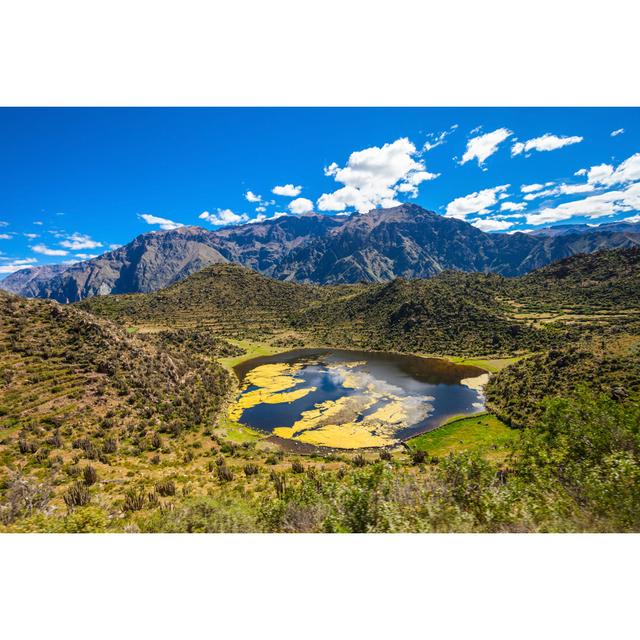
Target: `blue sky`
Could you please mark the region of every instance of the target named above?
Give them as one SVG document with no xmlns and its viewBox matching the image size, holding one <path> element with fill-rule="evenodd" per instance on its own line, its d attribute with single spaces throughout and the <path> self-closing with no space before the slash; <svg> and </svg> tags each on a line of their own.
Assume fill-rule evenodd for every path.
<svg viewBox="0 0 640 640">
<path fill-rule="evenodd" d="M 0 114 L 0 277 L 25 266 L 82 260 L 124 243 L 141 233 L 182 224 L 212 227 L 286 214 L 300 214 L 312 210 L 333 216 L 411 201 L 443 215 L 461 218 L 486 231 L 509 232 L 565 223 L 597 224 L 636 217 L 640 209 L 640 109 L 630 108 L 217 108 L 206 109 L 112 108 L 2 108 Z"/>
</svg>

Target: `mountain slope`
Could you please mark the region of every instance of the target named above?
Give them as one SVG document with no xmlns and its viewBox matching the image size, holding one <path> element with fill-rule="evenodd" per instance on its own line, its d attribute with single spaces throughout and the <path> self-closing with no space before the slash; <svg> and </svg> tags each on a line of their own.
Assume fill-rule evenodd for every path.
<svg viewBox="0 0 640 640">
<path fill-rule="evenodd" d="M 278 281 L 237 265 L 226 264 L 210 266 L 163 290 L 146 294 L 95 297 L 79 303 L 82 308 L 117 321 L 132 324 L 150 324 L 169 327 L 182 326 L 206 326 L 223 335 L 232 336 L 258 335 L 291 326 L 300 311 L 340 293 L 343 288 L 325 287 Z"/>
<path fill-rule="evenodd" d="M 446 218 L 413 205 L 406 205 L 343 217 L 319 215 L 287 216 L 272 220 L 211 231 L 195 227 L 143 234 L 125 246 L 88 261 L 58 268 L 42 267 L 19 271 L 5 279 L 0 286 L 24 296 L 52 298 L 61 302 L 72 302 L 96 295 L 149 292 L 168 286 L 211 264 L 234 262 L 281 280 L 320 284 L 346 284 L 360 282 L 385 282 L 397 277 L 410 278 L 432 277 L 446 270 L 487 273 L 492 272 L 507 276 L 521 275 L 557 260 L 579 253 L 588 253 L 602 249 L 640 246 L 640 229 L 604 225 L 587 233 L 494 234 L 486 233 L 461 220 Z"/>
<path fill-rule="evenodd" d="M 126 333 L 114 324 L 72 306 L 64 306 L 51 301 L 27 300 L 0 291 L 0 373 L 3 383 L 0 388 L 0 427 L 23 429 L 25 437 L 55 429 L 61 422 L 78 426 L 107 417 L 116 418 L 122 427 L 142 421 L 162 425 L 178 424 L 182 427 L 198 424 L 215 413 L 225 395 L 227 376 L 220 367 L 171 349 L 161 349 Z M 178 406 L 182 407 L 179 413 L 174 410 Z"/>
</svg>

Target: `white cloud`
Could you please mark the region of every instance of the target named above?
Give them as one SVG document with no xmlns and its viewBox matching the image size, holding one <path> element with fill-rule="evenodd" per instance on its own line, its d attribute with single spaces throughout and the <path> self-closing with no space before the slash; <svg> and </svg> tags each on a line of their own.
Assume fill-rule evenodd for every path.
<svg viewBox="0 0 640 640">
<path fill-rule="evenodd" d="M 101 247 L 103 243 L 93 240 L 90 236 L 76 232 L 60 243 L 60 245 L 69 249 L 74 250 L 91 249 Z"/>
<path fill-rule="evenodd" d="M 502 185 L 472 193 L 455 199 L 447 205 L 445 217 L 464 219 L 469 215 L 474 213 L 479 214 L 488 213 L 488 208 L 497 202 L 499 194 L 507 190 L 510 185 Z"/>
<path fill-rule="evenodd" d="M 313 211 L 313 202 L 306 198 L 298 198 L 291 201 L 288 206 L 289 210 L 290 211 L 295 214 L 304 214 Z"/>
<path fill-rule="evenodd" d="M 108 245 L 110 250 L 115 250 L 121 247 L 122 246 L 121 244 L 113 243 Z"/>
<path fill-rule="evenodd" d="M 534 183 L 535 184 L 522 185 L 520 189 L 521 193 L 529 193 L 543 189 L 546 186 L 551 186 L 554 182 L 548 182 L 544 184 Z"/>
<path fill-rule="evenodd" d="M 640 223 L 640 215 L 636 215 L 634 216 L 633 216 L 623 219 L 623 222 L 630 223 Z"/>
<path fill-rule="evenodd" d="M 408 176 L 405 182 L 399 184 L 397 188 L 398 192 L 408 193 L 413 197 L 417 197 L 418 193 L 418 187 L 422 182 L 436 179 L 440 174 L 433 173 L 426 171 L 416 171 Z"/>
<path fill-rule="evenodd" d="M 524 197 L 524 201 L 530 201 L 538 198 L 555 195 L 557 194 L 557 189 L 544 189 L 544 190 L 526 194 Z"/>
<path fill-rule="evenodd" d="M 267 221 L 275 220 L 282 217 L 286 217 L 291 215 L 285 212 L 278 212 L 269 217 L 263 214 L 260 214 L 254 218 L 248 221 L 248 224 L 259 223 Z"/>
<path fill-rule="evenodd" d="M 339 167 L 335 162 L 324 169 L 325 175 L 334 177 L 335 181 L 345 185 L 334 192 L 322 194 L 317 202 L 318 209 L 324 211 L 343 211 L 348 207 L 353 207 L 359 212 L 366 212 L 379 206 L 392 207 L 400 204 L 396 197 L 399 192 L 417 195 L 417 186 L 427 180 L 435 179 L 437 174 L 428 173 L 423 161 L 416 159 L 418 155 L 415 145 L 407 138 L 400 138 L 393 142 L 385 144 L 381 147 L 372 147 L 351 153 L 345 167 Z"/>
<path fill-rule="evenodd" d="M 39 262 L 34 258 L 29 258 L 25 259 L 20 259 L 12 261 L 12 262 L 0 265 L 0 273 L 4 274 L 8 274 L 33 265 L 33 264 Z"/>
<path fill-rule="evenodd" d="M 527 215 L 526 220 L 528 224 L 535 225 L 546 224 L 569 219 L 576 216 L 596 218 L 613 215 L 622 211 L 635 211 L 640 210 L 640 183 L 636 183 L 622 190 L 611 191 L 596 195 L 589 196 L 583 199 L 567 202 L 551 208 L 545 208 L 538 212 Z"/>
<path fill-rule="evenodd" d="M 292 184 L 287 184 L 280 186 L 276 186 L 272 189 L 272 193 L 276 195 L 288 197 L 294 197 L 300 194 L 303 186 L 295 186 Z"/>
<path fill-rule="evenodd" d="M 593 191 L 595 187 L 590 184 L 581 184 L 569 185 L 563 183 L 558 186 L 557 192 L 564 195 L 579 193 L 583 193 Z"/>
<path fill-rule="evenodd" d="M 5 221 L 0 220 L 0 227 L 4 227 L 9 226 L 9 223 Z"/>
<path fill-rule="evenodd" d="M 445 143 L 446 137 L 452 133 L 458 128 L 458 124 L 453 124 L 448 130 L 442 131 L 438 133 L 429 133 L 427 136 L 427 140 L 424 144 L 422 149 L 424 153 L 425 152 L 429 151 Z"/>
<path fill-rule="evenodd" d="M 12 236 L 8 234 L 2 233 L 0 233 L 0 239 L 7 239 L 7 240 L 12 238 Z"/>
<path fill-rule="evenodd" d="M 91 259 L 97 257 L 97 254 L 77 253 L 76 252 L 75 257 L 78 258 L 82 260 L 86 260 Z"/>
<path fill-rule="evenodd" d="M 524 142 L 516 142 L 512 147 L 511 152 L 512 156 L 518 155 L 523 152 L 536 151 L 550 151 L 558 149 L 568 145 L 576 144 L 582 142 L 583 136 L 558 136 L 548 133 L 542 136 L 528 140 Z"/>
<path fill-rule="evenodd" d="M 48 247 L 44 244 L 41 243 L 32 247 L 32 250 L 37 253 L 49 256 L 64 256 L 68 254 L 68 251 L 60 249 L 53 249 Z"/>
<path fill-rule="evenodd" d="M 244 195 L 245 199 L 250 202 L 254 203 L 258 203 L 262 202 L 262 196 L 255 194 L 251 191 L 249 189 Z"/>
<path fill-rule="evenodd" d="M 35 239 L 39 237 L 39 234 L 31 233 L 24 233 L 23 235 L 29 239 Z"/>
<path fill-rule="evenodd" d="M 611 137 L 615 137 L 624 133 L 625 131 L 624 127 L 611 132 L 610 135 Z"/>
<path fill-rule="evenodd" d="M 147 224 L 152 225 L 159 225 L 162 230 L 174 230 L 183 226 L 183 224 L 149 214 L 139 214 L 138 217 L 144 220 Z"/>
<path fill-rule="evenodd" d="M 500 128 L 488 133 L 472 138 L 468 140 L 466 150 L 459 164 L 464 164 L 470 160 L 477 159 L 478 166 L 482 167 L 486 159 L 495 153 L 502 142 L 512 135 L 512 132 L 505 128 Z"/>
<path fill-rule="evenodd" d="M 239 224 L 248 220 L 248 216 L 245 214 L 237 214 L 229 209 L 223 209 L 225 210 L 218 209 L 217 213 L 213 214 L 205 211 L 199 215 L 199 218 L 207 221 L 214 226 L 218 226 Z"/>
<path fill-rule="evenodd" d="M 470 221 L 473 226 L 483 231 L 487 232 L 496 231 L 500 231 L 508 229 L 513 226 L 514 223 L 503 220 L 485 219 L 476 219 Z"/>
<path fill-rule="evenodd" d="M 587 169 L 581 168 L 583 169 L 580 169 L 574 173 L 575 176 L 579 176 L 586 175 L 587 173 Z"/>
<path fill-rule="evenodd" d="M 526 208 L 527 204 L 523 202 L 519 203 L 516 203 L 508 201 L 503 201 L 500 205 L 500 211 L 520 211 Z"/>
<path fill-rule="evenodd" d="M 615 169 L 612 165 L 604 164 L 593 166 L 587 171 L 587 179 L 589 183 L 597 185 L 610 186 L 632 182 L 640 180 L 640 153 L 636 153 L 622 162 Z"/>
</svg>

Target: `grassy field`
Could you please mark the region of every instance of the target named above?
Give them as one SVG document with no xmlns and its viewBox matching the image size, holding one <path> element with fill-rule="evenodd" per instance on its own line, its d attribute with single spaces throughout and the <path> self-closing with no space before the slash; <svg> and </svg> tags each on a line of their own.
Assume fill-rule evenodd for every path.
<svg viewBox="0 0 640 640">
<path fill-rule="evenodd" d="M 242 355 L 218 359 L 221 365 L 230 370 L 241 362 L 257 357 L 276 353 L 288 350 L 287 348 L 280 348 L 271 346 L 267 343 L 248 340 L 227 339 L 227 341 L 246 351 Z"/>
<path fill-rule="evenodd" d="M 468 358 L 452 356 L 447 356 L 447 359 L 457 364 L 476 366 L 486 370 L 487 371 L 493 373 L 497 372 L 521 359 L 526 356 L 520 355 L 520 356 L 497 358 Z"/>
<path fill-rule="evenodd" d="M 406 442 L 410 449 L 427 451 L 431 455 L 442 457 L 452 453 L 469 452 L 473 451 L 494 459 L 503 457 L 508 448 L 509 443 L 517 437 L 518 432 L 508 427 L 492 414 L 485 413 L 480 415 L 464 418 L 455 418 L 435 430 L 416 437 Z"/>
</svg>

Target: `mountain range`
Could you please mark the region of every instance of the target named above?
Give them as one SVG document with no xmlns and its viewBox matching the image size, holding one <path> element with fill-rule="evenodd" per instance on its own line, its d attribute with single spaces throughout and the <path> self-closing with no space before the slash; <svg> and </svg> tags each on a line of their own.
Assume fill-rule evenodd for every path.
<svg viewBox="0 0 640 640">
<path fill-rule="evenodd" d="M 151 292 L 169 286 L 210 265 L 229 262 L 239 264 L 279 280 L 316 284 L 345 284 L 361 282 L 382 282 L 398 278 L 428 278 L 447 270 L 501 274 L 505 276 L 521 275 L 557 260 L 578 254 L 610 249 L 640 246 L 640 224 L 614 223 L 591 227 L 584 225 L 564 225 L 527 233 L 500 234 L 483 232 L 465 221 L 444 217 L 415 205 L 404 204 L 397 207 L 344 216 L 317 215 L 285 216 L 276 219 L 213 230 L 192 226 L 140 235 L 128 244 L 90 260 L 68 265 L 50 265 L 19 270 L 0 282 L 0 287 L 23 296 L 49 298 L 62 302 L 73 302 L 96 295 Z"/>
</svg>

